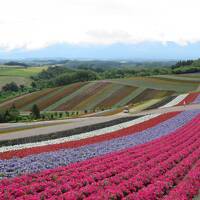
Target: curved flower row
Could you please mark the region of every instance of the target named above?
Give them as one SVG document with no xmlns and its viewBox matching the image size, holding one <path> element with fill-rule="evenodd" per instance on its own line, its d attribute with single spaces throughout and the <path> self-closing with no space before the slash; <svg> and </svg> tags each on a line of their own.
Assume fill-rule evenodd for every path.
<svg viewBox="0 0 200 200">
<path fill-rule="evenodd" d="M 193 103 L 200 103 L 200 93 L 195 93 L 198 94 L 196 98 L 194 99 Z"/>
<path fill-rule="evenodd" d="M 159 107 L 161 108 L 165 108 L 174 106 L 178 104 L 184 100 L 189 94 L 182 94 L 178 96 L 174 99 L 168 103 L 163 106 Z"/>
<path fill-rule="evenodd" d="M 186 111 L 188 112 L 183 112 L 174 117 L 163 122 L 151 128 L 127 136 L 123 136 L 115 139 L 111 139 L 111 140 L 93 144 L 82 146 L 77 148 L 65 149 L 53 152 L 43 153 L 35 155 L 28 156 L 23 158 L 15 158 L 7 160 L 0 160 L 0 174 L 2 177 L 12 177 L 20 175 L 25 173 L 29 173 L 41 171 L 47 169 L 51 169 L 60 166 L 62 166 L 97 156 L 109 153 L 131 147 L 135 146 L 139 144 L 143 144 L 158 138 L 166 135 L 174 131 L 183 126 L 200 113 L 200 111 Z"/>
<path fill-rule="evenodd" d="M 198 160 L 198 161 L 191 171 L 188 174 L 183 181 L 182 181 L 172 190 L 169 193 L 164 199 L 167 200 L 172 200 L 181 198 L 182 199 L 191 199 L 196 195 L 198 194 L 200 186 L 200 160 Z"/>
<path fill-rule="evenodd" d="M 60 144 L 71 141 L 74 141 L 91 137 L 105 134 L 120 130 L 127 128 L 132 126 L 146 121 L 156 117 L 160 115 L 158 114 L 151 114 L 126 122 L 122 123 L 112 126 L 100 129 L 99 129 L 85 133 L 83 133 L 66 137 L 64 137 L 56 139 L 46 140 L 41 142 L 37 142 L 24 144 L 14 145 L 10 146 L 0 147 L 0 152 L 4 152 L 9 151 L 22 149 L 35 147 L 55 144 Z"/>
<path fill-rule="evenodd" d="M 200 94 L 199 92 L 195 92 L 195 93 L 186 94 L 182 94 L 178 96 L 170 102 L 165 105 L 160 107 L 161 108 L 171 107 L 177 105 L 181 105 L 188 104 L 193 102 L 194 103 L 200 103 Z"/>
<path fill-rule="evenodd" d="M 176 105 L 182 105 L 192 103 L 200 103 L 200 93 L 198 92 L 194 92 L 196 93 L 191 93 L 183 100 L 179 103 Z"/>
<path fill-rule="evenodd" d="M 98 157 L 66 166 L 44 171 L 37 173 L 0 181 L 0 198 L 5 200 L 14 199 L 18 200 L 21 199 L 31 200 L 42 199 L 64 199 L 62 200 L 88 199 L 92 200 L 97 199 L 121 199 L 152 200 L 164 198 L 171 197 L 175 197 L 175 192 L 178 192 L 179 196 L 184 195 L 189 199 L 194 196 L 199 188 L 200 181 L 199 177 L 200 141 L 200 124 L 198 123 L 200 119 L 200 114 L 197 117 L 184 126 L 170 134 L 148 143 L 103 156 Z M 188 188 L 185 183 L 190 184 Z M 194 185 L 190 185 L 194 182 Z"/>
<path fill-rule="evenodd" d="M 134 125 L 127 128 L 121 129 L 117 131 L 114 131 L 110 133 L 107 133 L 95 136 L 91 135 L 91 137 L 83 139 L 72 141 L 56 144 L 51 144 L 52 139 L 48 141 L 48 145 L 41 146 L 37 147 L 32 147 L 23 149 L 15 150 L 15 146 L 12 146 L 9 148 L 14 150 L 2 152 L 0 154 L 0 158 L 3 159 L 8 159 L 14 157 L 22 157 L 34 154 L 36 154 L 44 152 L 50 152 L 55 151 L 61 149 L 72 148 L 79 147 L 85 145 L 101 142 L 112 139 L 136 133 L 152 127 L 177 115 L 179 113 L 177 112 L 173 113 L 170 113 L 164 114 Z M 45 140 L 44 142 L 40 144 L 47 144 Z M 6 151 L 8 147 L 3 147 L 2 150 L 5 148 Z M 78 136 L 73 136 L 76 137 Z"/>
<path fill-rule="evenodd" d="M 79 134 L 66 137 L 64 137 L 57 139 L 46 140 L 41 142 L 37 142 L 24 144 L 15 145 L 2 147 L 0 149 L 0 153 L 10 151 L 14 151 L 22 149 L 37 147 L 46 146 L 46 145 L 61 144 L 72 141 L 75 141 L 83 139 L 101 135 L 106 134 L 126 128 L 136 125 L 161 115 L 157 114 L 150 114 L 152 115 L 147 115 L 137 119 L 132 120 L 128 122 L 121 123 L 117 125 L 112 126 L 105 128 L 99 129 L 97 130 Z M 170 102 L 171 103 L 166 104 L 166 108 L 167 107 L 178 104 L 177 103 L 177 102 L 181 102 L 183 98 L 187 97 L 186 98 L 188 102 L 193 100 L 198 96 L 197 92 L 196 94 L 189 94 L 191 95 L 183 94 L 185 95 L 180 95 L 175 99 Z"/>
</svg>

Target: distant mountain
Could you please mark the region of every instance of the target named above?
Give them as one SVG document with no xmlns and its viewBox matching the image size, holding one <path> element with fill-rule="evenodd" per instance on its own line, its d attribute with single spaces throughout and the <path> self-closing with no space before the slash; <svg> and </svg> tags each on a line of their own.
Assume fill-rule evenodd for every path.
<svg viewBox="0 0 200 200">
<path fill-rule="evenodd" d="M 127 60 L 135 60 L 139 61 L 148 60 L 174 60 L 195 59 L 200 57 L 200 43 L 190 43 L 184 46 L 172 42 L 168 42 L 164 44 L 159 42 L 142 42 L 144 43 L 130 44 L 124 44 L 102 45 L 74 45 L 65 43 L 52 45 L 45 48 L 34 50 L 17 49 L 10 51 L 4 51 L 0 48 L 0 59 L 23 59 L 21 58 L 30 59 L 50 59 L 48 60 L 55 59 L 81 59 L 85 60 L 96 59 L 106 60 L 110 59 Z"/>
<path fill-rule="evenodd" d="M 9 66 L 18 66 L 26 67 L 30 66 L 24 63 L 13 61 L 11 61 L 9 62 L 4 63 L 4 65 Z"/>
</svg>

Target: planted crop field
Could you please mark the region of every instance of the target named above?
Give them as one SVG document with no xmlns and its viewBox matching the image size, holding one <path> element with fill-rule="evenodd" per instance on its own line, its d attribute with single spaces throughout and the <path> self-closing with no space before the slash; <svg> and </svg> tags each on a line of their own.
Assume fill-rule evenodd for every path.
<svg viewBox="0 0 200 200">
<path fill-rule="evenodd" d="M 23 67 L 0 67 L 0 79 L 2 75 L 3 76 L 20 77 L 28 77 L 33 76 L 37 74 L 46 69 L 48 68 L 46 67 L 25 67 L 27 68 Z"/>
<path fill-rule="evenodd" d="M 153 77 L 137 77 L 135 78 L 127 78 L 125 79 L 120 83 L 123 84 L 138 87 L 148 88 L 152 89 L 161 90 L 173 91 L 178 93 L 182 93 L 190 91 L 196 91 L 199 85 L 199 82 L 183 81 L 171 79 L 166 79 L 158 77 L 157 78 Z M 117 83 L 121 81 L 118 79 L 115 80 L 110 80 L 110 82 L 111 82 Z"/>
<path fill-rule="evenodd" d="M 199 77 L 194 76 L 190 76 L 186 75 L 185 76 L 177 75 L 158 75 L 160 76 L 155 76 L 153 77 L 158 78 L 170 80 L 174 80 L 182 82 L 183 82 L 187 81 L 185 82 L 196 83 L 196 82 L 200 83 L 200 74 Z"/>
<path fill-rule="evenodd" d="M 24 106 L 24 110 L 30 110 L 30 109 L 33 104 L 37 104 L 40 109 L 40 110 L 44 110 L 49 108 L 49 106 L 53 106 L 58 101 L 66 96 L 70 95 L 71 94 L 76 90 L 80 89 L 83 85 L 84 87 L 84 83 L 79 83 L 69 86 L 57 88 L 55 91 L 49 93 L 41 98 L 35 101 L 31 102 L 31 104 L 27 105 L 26 108 Z"/>
<path fill-rule="evenodd" d="M 13 105 L 15 105 L 16 108 L 19 109 L 23 110 L 23 106 L 24 107 L 32 102 L 36 101 L 37 100 L 50 93 L 51 92 L 55 91 L 58 88 L 49 88 L 51 89 L 40 90 L 42 91 L 32 93 L 27 95 L 23 95 L 25 96 L 19 99 L 20 98 L 17 98 L 12 100 L 7 103 L 6 102 L 1 105 L 3 105 L 2 108 L 0 104 L 0 107 L 1 109 L 5 109 L 9 108 Z"/>
<path fill-rule="evenodd" d="M 112 107 L 126 97 L 131 93 L 136 90 L 135 89 L 135 88 L 130 86 L 126 86 L 122 85 L 118 90 L 113 93 L 112 94 L 112 95 L 102 101 L 97 105 L 95 106 L 98 108 L 104 107 L 105 108 L 110 108 Z"/>
<path fill-rule="evenodd" d="M 78 107 L 79 103 L 84 101 L 91 96 L 95 95 L 97 91 L 101 90 L 107 86 L 107 83 L 103 82 L 101 82 L 97 83 L 94 82 L 87 84 L 85 89 L 83 90 L 79 93 L 71 98 L 70 101 L 67 101 L 63 103 L 63 104 L 58 107 L 58 110 L 73 110 L 77 105 Z"/>
<path fill-rule="evenodd" d="M 29 86 L 31 83 L 32 82 L 30 78 L 24 77 L 20 77 L 4 76 L 0 76 L 0 89 L 1 91 L 2 87 L 8 83 L 10 83 L 14 81 L 16 81 L 14 82 L 18 85 L 25 85 Z"/>
<path fill-rule="evenodd" d="M 200 110 L 193 110 L 191 111 L 175 112 L 163 114 L 153 114 L 131 119 L 124 121 L 116 121 L 107 126 L 88 131 L 83 126 L 81 130 L 73 130 L 73 134 L 69 135 L 69 133 L 56 134 L 56 138 L 45 137 L 44 139 L 31 137 L 30 139 L 5 142 L 1 142 L 0 153 L 0 199 L 4 200 L 19 199 L 38 200 L 43 199 L 82 200 L 86 199 L 125 200 L 154 200 L 158 199 L 169 200 L 178 200 L 180 199 L 189 200 L 198 195 L 200 183 Z M 197 95 L 192 102 L 200 104 L 200 95 Z"/>
<path fill-rule="evenodd" d="M 102 104 L 100 103 L 107 100 L 105 99 L 109 99 L 112 98 L 113 95 L 123 88 L 124 88 L 124 85 L 119 84 L 107 83 L 108 84 L 107 87 L 106 87 L 101 91 L 99 91 L 89 98 L 84 102 L 78 105 L 81 106 L 83 106 L 81 107 L 89 110 L 97 109 L 101 109 L 98 105 Z M 135 90 L 134 86 L 132 89 Z M 105 108 L 104 105 L 102 108 Z M 113 104 L 112 106 L 114 106 Z"/>
<path fill-rule="evenodd" d="M 35 75 L 42 71 L 43 70 L 48 68 L 46 67 L 30 67 L 26 68 L 22 67 L 4 67 L 0 66 L 0 89 L 6 84 L 14 81 L 16 84 L 20 85 L 24 85 L 28 86 L 30 85 L 32 81 L 30 77 Z"/>
<path fill-rule="evenodd" d="M 139 102 L 153 99 L 157 99 L 161 98 L 165 96 L 168 96 L 173 94 L 173 92 L 167 91 L 163 91 L 151 89 L 146 89 L 132 100 L 128 103 L 132 103 L 133 104 Z"/>
<path fill-rule="evenodd" d="M 189 93 L 193 91 L 197 91 L 200 85 L 200 82 L 196 80 L 182 80 L 182 78 L 176 79 L 176 76 L 160 76 L 158 77 L 142 77 L 119 79 L 84 82 L 76 83 L 69 85 L 55 88 L 47 89 L 30 94 L 23 97 L 14 99 L 6 103 L 0 104 L 0 108 L 8 108 L 14 104 L 21 111 L 30 111 L 33 105 L 37 104 L 41 111 L 84 111 L 91 112 L 108 109 L 119 108 L 131 104 L 140 104 L 145 103 L 144 109 L 160 102 L 164 98 L 178 95 L 182 93 Z"/>
<path fill-rule="evenodd" d="M 190 73 L 188 74 L 179 74 L 179 76 L 183 77 L 187 77 L 200 78 L 200 73 Z"/>
</svg>

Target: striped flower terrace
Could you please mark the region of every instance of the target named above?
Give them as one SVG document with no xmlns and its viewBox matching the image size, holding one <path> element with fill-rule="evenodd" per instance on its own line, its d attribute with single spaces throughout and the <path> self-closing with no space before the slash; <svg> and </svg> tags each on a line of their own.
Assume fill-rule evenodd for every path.
<svg viewBox="0 0 200 200">
<path fill-rule="evenodd" d="M 197 194 L 200 186 L 200 110 L 190 110 L 192 111 L 175 112 L 163 114 L 149 115 L 118 124 L 109 127 L 96 130 L 85 133 L 81 133 L 66 137 L 10 146 L 0 147 L 0 199 L 5 200 L 16 199 L 20 200 L 25 199 L 35 200 L 48 199 L 71 200 L 80 199 L 108 199 L 147 200 L 164 199 L 171 200 L 186 199 L 191 199 Z M 200 95 L 195 93 L 176 97 L 171 104 L 165 106 L 182 105 L 184 100 L 187 103 L 200 103 Z"/>
</svg>

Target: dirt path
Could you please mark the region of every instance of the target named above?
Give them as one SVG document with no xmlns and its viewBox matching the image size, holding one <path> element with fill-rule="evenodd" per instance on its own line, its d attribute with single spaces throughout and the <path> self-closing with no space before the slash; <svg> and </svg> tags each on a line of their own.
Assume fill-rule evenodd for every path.
<svg viewBox="0 0 200 200">
<path fill-rule="evenodd" d="M 55 125 L 51 125 L 53 124 L 49 123 L 49 126 L 24 130 L 14 132 L 14 131 L 4 134 L 0 134 L 0 141 L 3 140 L 13 139 L 17 138 L 21 138 L 29 136 L 34 136 L 38 135 L 47 134 L 55 132 L 63 131 L 86 126 L 95 124 L 109 121 L 120 118 L 119 116 L 110 116 L 106 117 L 97 117 L 83 118 L 71 119 L 65 120 L 65 122 Z M 14 125 L 10 124 L 6 127 L 10 127 L 14 128 Z M 5 129 L 6 125 L 5 123 L 4 125 L 4 129 Z M 27 125 L 30 126 L 31 126 L 31 124 Z M 20 127 L 18 124 L 18 128 Z"/>
<path fill-rule="evenodd" d="M 42 134 L 47 134 L 60 131 L 68 130 L 76 128 L 90 125 L 105 122 L 116 119 L 129 116 L 138 116 L 150 114 L 156 114 L 160 113 L 161 114 L 169 112 L 180 111 L 189 110 L 200 109 L 200 104 L 191 104 L 193 105 L 179 106 L 171 107 L 158 109 L 154 109 L 131 114 L 119 113 L 115 115 L 110 116 L 92 117 L 79 118 L 73 119 L 62 120 L 58 120 L 56 121 L 60 124 L 52 124 L 57 122 L 55 121 L 36 122 L 28 123 L 9 123 L 1 124 L 0 126 L 0 130 L 3 130 L 7 128 L 13 128 L 18 127 L 16 128 L 22 127 L 26 127 L 36 125 L 45 125 L 45 127 L 36 128 L 18 131 L 4 134 L 0 134 L 0 140 L 5 140 L 10 139 L 21 138 L 29 136 L 41 135 Z M 50 126 L 47 125 L 49 124 Z"/>
</svg>

